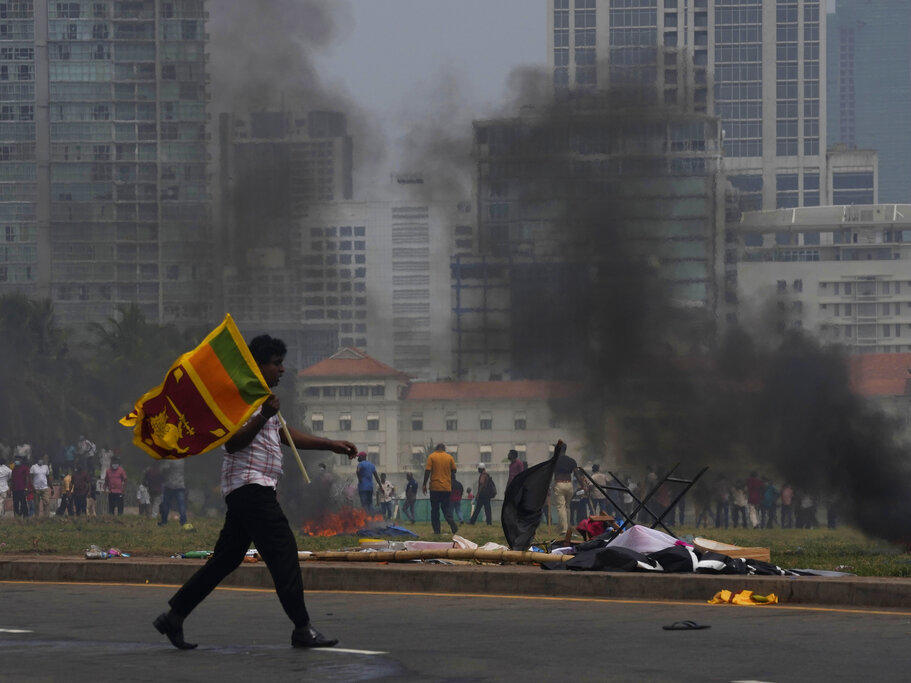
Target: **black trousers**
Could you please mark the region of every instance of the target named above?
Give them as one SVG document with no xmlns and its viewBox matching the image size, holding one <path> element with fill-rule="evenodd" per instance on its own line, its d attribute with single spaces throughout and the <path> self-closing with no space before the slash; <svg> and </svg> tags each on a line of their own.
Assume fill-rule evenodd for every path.
<svg viewBox="0 0 911 683">
<path fill-rule="evenodd" d="M 483 507 L 485 514 L 487 525 L 491 525 L 491 511 L 490 498 L 481 496 L 478 496 L 475 500 L 475 508 L 468 524 L 475 524 Z"/>
<path fill-rule="evenodd" d="M 177 614 L 185 617 L 226 577 L 242 563 L 244 556 L 252 541 L 269 569 L 282 607 L 297 628 L 309 624 L 309 616 L 305 605 L 297 545 L 287 519 L 277 501 L 275 489 L 254 484 L 248 484 L 233 491 L 226 496 L 227 511 L 224 524 L 211 557 L 178 591 L 168 602 Z"/>
<path fill-rule="evenodd" d="M 454 521 L 451 510 L 450 499 L 451 492 L 447 491 L 431 491 L 430 492 L 431 516 L 431 523 L 435 534 L 441 534 L 441 529 L 439 515 L 442 508 L 443 515 L 450 527 L 453 534 L 457 532 L 458 528 Z"/>
<path fill-rule="evenodd" d="M 403 512 L 406 517 L 413 523 L 415 522 L 415 506 L 416 498 L 406 498 L 403 508 Z"/>
<path fill-rule="evenodd" d="M 27 490 L 14 490 L 12 492 L 13 498 L 14 516 L 28 517 Z"/>
<path fill-rule="evenodd" d="M 124 511 L 124 494 L 120 493 L 108 493 L 108 514 L 113 516 L 116 510 L 118 515 L 123 515 Z"/>
<path fill-rule="evenodd" d="M 84 494 L 74 494 L 75 512 L 76 515 L 86 515 L 86 500 L 87 496 Z"/>
</svg>

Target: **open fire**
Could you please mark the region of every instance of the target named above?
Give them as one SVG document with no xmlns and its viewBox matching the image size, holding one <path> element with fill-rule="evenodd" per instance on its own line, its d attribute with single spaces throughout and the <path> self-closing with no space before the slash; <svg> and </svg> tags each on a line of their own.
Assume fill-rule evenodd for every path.
<svg viewBox="0 0 911 683">
<path fill-rule="evenodd" d="M 382 520 L 380 515 L 368 515 L 363 509 L 349 508 L 344 508 L 336 512 L 325 512 L 315 519 L 305 521 L 302 526 L 302 531 L 304 535 L 325 537 L 343 534 L 352 534 L 365 526 L 370 522 Z"/>
</svg>

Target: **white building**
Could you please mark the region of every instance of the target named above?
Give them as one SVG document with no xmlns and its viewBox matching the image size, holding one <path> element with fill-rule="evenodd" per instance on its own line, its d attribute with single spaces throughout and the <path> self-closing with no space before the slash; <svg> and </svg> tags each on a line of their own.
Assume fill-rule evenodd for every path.
<svg viewBox="0 0 911 683">
<path fill-rule="evenodd" d="M 530 465 L 546 460 L 557 440 L 562 439 L 568 444 L 568 452 L 582 464 L 597 461 L 608 464 L 605 453 L 592 453 L 586 450 L 581 435 L 559 422 L 551 409 L 554 401 L 568 400 L 572 395 L 573 384 L 538 381 L 466 382 L 415 382 L 405 374 L 374 359 L 357 349 L 343 348 L 329 358 L 301 371 L 297 381 L 299 407 L 307 428 L 319 436 L 354 441 L 380 469 L 391 475 L 422 470 L 428 453 L 439 442 L 456 458 L 460 471 L 473 471 L 479 462 L 484 462 L 497 479 L 498 486 L 505 483 L 508 450 L 515 448 Z M 335 464 L 340 467 L 349 466 L 347 457 L 339 455 Z"/>
<path fill-rule="evenodd" d="M 738 243 L 737 290 L 741 313 L 747 317 L 762 310 L 771 301 L 791 323 L 814 331 L 824 339 L 846 345 L 854 352 L 873 353 L 911 352 L 911 205 L 830 206 L 744 213 L 739 224 L 729 227 Z"/>
<path fill-rule="evenodd" d="M 417 378 L 434 379 L 452 376 L 452 323 L 449 258 L 454 240 L 471 239 L 473 218 L 471 203 L 437 202 L 422 195 L 423 182 L 420 176 L 393 175 L 389 200 L 318 203 L 308 207 L 291 240 L 305 257 L 303 315 L 305 321 L 338 322 L 341 346 L 355 346 Z M 460 229 L 469 237 L 454 237 Z"/>
</svg>

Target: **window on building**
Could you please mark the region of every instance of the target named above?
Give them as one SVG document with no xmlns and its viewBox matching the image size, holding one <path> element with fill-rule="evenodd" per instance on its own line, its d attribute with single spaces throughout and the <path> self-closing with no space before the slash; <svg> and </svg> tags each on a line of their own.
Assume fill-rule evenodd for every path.
<svg viewBox="0 0 911 683">
<path fill-rule="evenodd" d="M 524 411 L 516 412 L 514 416 L 514 430 L 520 431 L 526 429 L 527 424 L 526 415 Z"/>
<path fill-rule="evenodd" d="M 479 449 L 480 458 L 480 462 L 487 463 L 492 462 L 492 446 L 489 444 L 482 444 Z"/>
<path fill-rule="evenodd" d="M 516 450 L 518 455 L 518 459 L 524 461 L 526 460 L 526 451 L 527 449 L 526 444 L 514 444 L 514 450 Z"/>
<path fill-rule="evenodd" d="M 447 414 L 445 422 L 447 431 L 458 431 L 458 420 L 456 414 Z"/>
<path fill-rule="evenodd" d="M 482 430 L 492 430 L 492 414 L 487 411 L 483 411 L 480 415 L 480 421 L 479 428 Z"/>
<path fill-rule="evenodd" d="M 452 456 L 454 460 L 458 461 L 459 446 L 456 444 L 448 444 L 447 447 L 447 452 Z"/>
<path fill-rule="evenodd" d="M 321 392 L 323 397 L 332 398 L 336 397 L 336 387 L 325 386 L 327 387 L 322 387 Z"/>
<path fill-rule="evenodd" d="M 371 396 L 376 397 L 383 397 L 385 394 L 385 385 L 373 385 L 371 388 Z"/>
<path fill-rule="evenodd" d="M 351 431 L 352 427 L 351 413 L 345 413 L 339 416 L 339 431 Z"/>
<path fill-rule="evenodd" d="M 372 444 L 367 446 L 367 459 L 373 464 L 378 466 L 380 463 L 380 450 L 378 444 Z"/>
<path fill-rule="evenodd" d="M 379 430 L 379 415 L 375 413 L 368 413 L 367 418 L 367 431 L 375 431 Z"/>
<path fill-rule="evenodd" d="M 411 427 L 412 431 L 423 431 L 423 413 L 413 413 L 411 419 Z"/>
<path fill-rule="evenodd" d="M 355 396 L 359 398 L 367 397 L 369 393 L 369 386 L 355 386 Z"/>
<path fill-rule="evenodd" d="M 315 432 L 324 430 L 324 417 L 322 413 L 313 413 L 311 416 L 311 429 Z"/>
</svg>

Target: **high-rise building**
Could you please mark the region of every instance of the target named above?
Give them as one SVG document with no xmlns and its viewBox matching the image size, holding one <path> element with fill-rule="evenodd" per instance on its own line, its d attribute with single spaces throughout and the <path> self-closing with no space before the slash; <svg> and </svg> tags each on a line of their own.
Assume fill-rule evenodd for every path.
<svg viewBox="0 0 911 683">
<path fill-rule="evenodd" d="M 556 88 L 605 88 L 638 84 L 653 102 L 694 108 L 718 116 L 722 121 L 725 171 L 733 185 L 740 190 L 745 209 L 811 205 L 828 199 L 819 195 L 818 179 L 825 176 L 826 107 L 825 92 L 826 16 L 819 0 L 549 0 L 548 54 Z M 797 204 L 778 204 L 779 180 L 779 176 L 798 176 L 796 195 L 786 195 Z"/>
<path fill-rule="evenodd" d="M 222 265 L 221 294 L 224 310 L 231 313 L 248 335 L 263 332 L 282 337 L 289 342 L 292 355 L 287 364 L 304 368 L 334 352 L 339 346 L 339 311 L 334 320 L 324 311 L 321 317 L 303 309 L 304 302 L 313 300 L 314 261 L 323 259 L 312 250 L 323 245 L 322 240 L 301 240 L 298 222 L 309 215 L 313 205 L 351 199 L 353 192 L 352 170 L 353 141 L 347 132 L 346 116 L 340 112 L 314 111 L 303 114 L 281 111 L 258 111 L 245 116 L 221 114 L 218 121 L 218 152 L 215 187 L 215 222 L 221 234 L 219 261 Z M 360 255 L 348 254 L 363 263 L 363 225 L 348 225 L 341 229 L 351 239 L 357 230 L 360 240 L 348 244 L 360 244 Z M 347 282 L 319 282 L 322 287 L 346 288 L 350 294 L 356 285 L 349 277 Z"/>
<path fill-rule="evenodd" d="M 150 320 L 197 322 L 212 315 L 210 261 L 203 256 L 211 239 L 206 174 L 206 134 L 205 13 L 203 0 L 106 0 L 69 2 L 12 0 L 0 3 L 0 221 L 5 242 L 0 254 L 0 291 L 19 290 L 53 299 L 59 319 L 71 323 L 105 320 L 118 304 L 137 303 Z"/>
<path fill-rule="evenodd" d="M 828 83 L 828 140 L 830 146 L 840 144 L 850 149 L 859 147 L 876 150 L 879 158 L 879 197 L 882 202 L 908 202 L 911 198 L 911 44 L 911 4 L 903 0 L 837 0 L 834 13 L 829 14 L 827 23 Z"/>
<path fill-rule="evenodd" d="M 723 277 L 724 191 L 721 173 L 721 139 L 717 118 L 681 110 L 634 114 L 595 94 L 542 114 L 528 112 L 516 118 L 475 121 L 475 156 L 477 168 L 479 256 L 456 255 L 452 262 L 455 366 L 458 378 L 497 376 L 523 379 L 564 376 L 561 364 L 574 356 L 570 345 L 584 342 L 577 336 L 564 334 L 574 316 L 585 315 L 572 293 L 581 291 L 591 258 L 571 242 L 581 239 L 588 250 L 595 235 L 580 235 L 576 227 L 589 206 L 605 217 L 605 225 L 613 225 L 618 253 L 652 262 L 660 279 L 667 283 L 669 296 L 679 305 L 704 310 L 710 320 L 721 314 L 720 282 Z M 536 349 L 553 348 L 551 367 L 528 350 L 528 330 L 534 330 Z"/>
<path fill-rule="evenodd" d="M 337 324 L 342 346 L 355 346 L 421 380 L 452 376 L 449 256 L 454 239 L 469 240 L 474 231 L 472 202 L 434 201 L 420 174 L 394 174 L 388 189 L 388 201 L 332 202 L 313 205 L 298 225 L 301 250 L 308 249 L 301 281 L 303 319 L 310 324 Z"/>
</svg>

